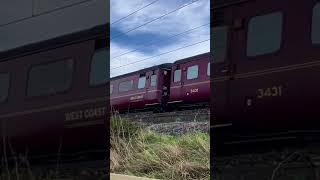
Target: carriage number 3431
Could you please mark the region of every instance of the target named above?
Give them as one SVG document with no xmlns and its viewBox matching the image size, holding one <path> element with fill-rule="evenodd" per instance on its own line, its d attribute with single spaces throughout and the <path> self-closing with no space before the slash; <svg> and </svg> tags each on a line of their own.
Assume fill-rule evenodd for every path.
<svg viewBox="0 0 320 180">
<path fill-rule="evenodd" d="M 258 96 L 257 96 L 258 98 L 269 97 L 282 96 L 282 86 L 273 86 L 273 87 L 258 89 Z"/>
</svg>

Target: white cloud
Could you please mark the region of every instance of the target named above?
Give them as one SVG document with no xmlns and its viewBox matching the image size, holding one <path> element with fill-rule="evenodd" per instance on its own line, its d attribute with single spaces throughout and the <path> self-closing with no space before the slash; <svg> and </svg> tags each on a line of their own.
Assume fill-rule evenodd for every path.
<svg viewBox="0 0 320 180">
<path fill-rule="evenodd" d="M 111 60 L 111 77 L 149 67 L 155 65 L 171 62 L 184 58 L 185 58 L 210 51 L 210 41 L 183 49 L 164 55 L 126 66 L 124 65 L 163 53 L 210 38 L 210 31 L 209 26 L 205 27 L 179 37 L 174 44 L 162 47 L 149 54 L 136 51 L 125 55 L 120 58 L 114 59 Z M 140 33 L 151 33 L 165 35 L 171 35 L 185 31 L 203 24 L 209 23 L 210 19 L 210 0 L 200 0 L 160 20 L 158 20 L 135 31 L 129 34 Z M 186 4 L 192 1 L 181 0 L 179 1 L 165 0 L 159 0 L 158 2 L 146 8 L 134 15 L 124 20 L 119 23 L 115 24 L 117 28 L 124 32 L 164 14 L 175 9 L 183 4 Z M 153 1 L 139 0 L 130 1 L 126 0 L 111 0 L 111 23 L 116 20 L 129 14 L 135 10 L 144 6 Z M 122 53 L 130 51 L 138 47 L 130 49 L 122 46 L 116 43 L 111 40 L 111 58 Z M 125 66 L 117 69 L 112 69 L 120 66 Z"/>
</svg>

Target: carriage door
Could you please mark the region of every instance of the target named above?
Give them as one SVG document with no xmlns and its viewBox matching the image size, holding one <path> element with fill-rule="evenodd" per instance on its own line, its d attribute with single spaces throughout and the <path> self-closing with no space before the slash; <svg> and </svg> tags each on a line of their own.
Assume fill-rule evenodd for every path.
<svg viewBox="0 0 320 180">
<path fill-rule="evenodd" d="M 213 126 L 219 126 L 219 127 L 230 124 L 229 122 L 232 121 L 227 117 L 230 113 L 228 107 L 229 83 L 231 68 L 228 48 L 230 40 L 229 35 L 230 29 L 228 23 L 228 11 L 226 10 L 222 12 L 214 10 L 213 15 L 216 21 L 213 21 L 213 25 L 211 28 L 212 41 L 211 42 L 211 50 L 210 65 L 212 69 L 211 80 L 211 91 L 213 95 L 211 102 L 213 107 Z"/>
<path fill-rule="evenodd" d="M 182 78 L 182 71 L 181 64 L 174 64 L 172 68 L 172 83 L 170 91 L 170 102 L 173 103 L 182 102 L 182 97 L 181 99 L 183 85 Z"/>
<path fill-rule="evenodd" d="M 285 44 L 288 34 L 284 32 L 288 18 L 288 8 L 287 1 L 260 1 L 259 3 L 255 1 L 250 1 L 238 6 L 233 6 L 232 41 L 230 47 L 232 56 L 231 61 L 234 70 L 233 74 L 234 80 L 230 81 L 230 102 L 233 117 L 236 117 L 234 123 L 239 122 L 239 125 L 243 124 L 246 119 L 250 125 L 262 125 L 263 118 L 270 122 L 273 120 L 279 123 L 278 119 L 267 117 L 269 115 L 274 115 L 281 111 L 282 107 L 282 93 L 286 85 L 286 71 L 282 72 L 280 67 L 288 66 L 290 62 L 294 61 L 294 57 L 290 58 L 287 57 L 288 51 L 285 50 L 288 44 Z"/>
<path fill-rule="evenodd" d="M 162 70 L 161 68 L 161 73 L 160 72 L 159 77 L 163 77 L 161 81 L 162 81 L 161 85 L 162 91 L 161 89 L 162 95 L 162 100 L 163 104 L 164 104 L 169 101 L 170 91 L 170 85 L 171 73 L 171 69 L 167 68 L 163 68 Z M 163 75 L 161 75 L 162 72 Z"/>
</svg>

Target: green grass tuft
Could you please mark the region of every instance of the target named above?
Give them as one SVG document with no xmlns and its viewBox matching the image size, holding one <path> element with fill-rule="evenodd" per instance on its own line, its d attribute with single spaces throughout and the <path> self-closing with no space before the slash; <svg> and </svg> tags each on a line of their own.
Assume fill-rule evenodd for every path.
<svg viewBox="0 0 320 180">
<path fill-rule="evenodd" d="M 117 127 L 117 129 L 127 129 L 127 136 L 123 136 L 119 131 L 111 131 L 117 134 L 111 134 L 111 172 L 160 179 L 174 179 L 178 180 L 193 179 L 210 179 L 210 139 L 208 133 L 198 132 L 194 132 L 181 135 L 166 135 L 157 133 L 136 127 L 132 129 L 133 125 L 126 119 L 124 124 L 131 128 L 123 127 Z M 116 121 L 120 121 L 123 119 L 116 119 Z M 117 122 L 118 125 L 122 123 Z"/>
</svg>

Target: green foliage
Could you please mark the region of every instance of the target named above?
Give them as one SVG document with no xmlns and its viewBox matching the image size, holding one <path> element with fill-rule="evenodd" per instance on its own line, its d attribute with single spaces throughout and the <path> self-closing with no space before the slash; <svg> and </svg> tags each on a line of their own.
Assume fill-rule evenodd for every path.
<svg viewBox="0 0 320 180">
<path fill-rule="evenodd" d="M 114 116 L 111 118 L 110 129 L 110 133 L 111 135 L 115 135 L 122 138 L 129 138 L 134 135 L 136 135 L 136 134 L 139 129 L 139 127 L 133 122 L 127 119 L 122 118 L 119 116 Z"/>
<path fill-rule="evenodd" d="M 113 135 L 111 141 L 112 146 L 110 160 L 111 158 L 111 172 L 160 179 L 174 179 L 178 180 L 193 179 L 210 179 L 210 139 L 208 133 L 196 132 L 188 133 L 184 135 L 168 135 L 160 134 L 140 128 L 136 128 L 129 138 L 121 136 Z"/>
</svg>

